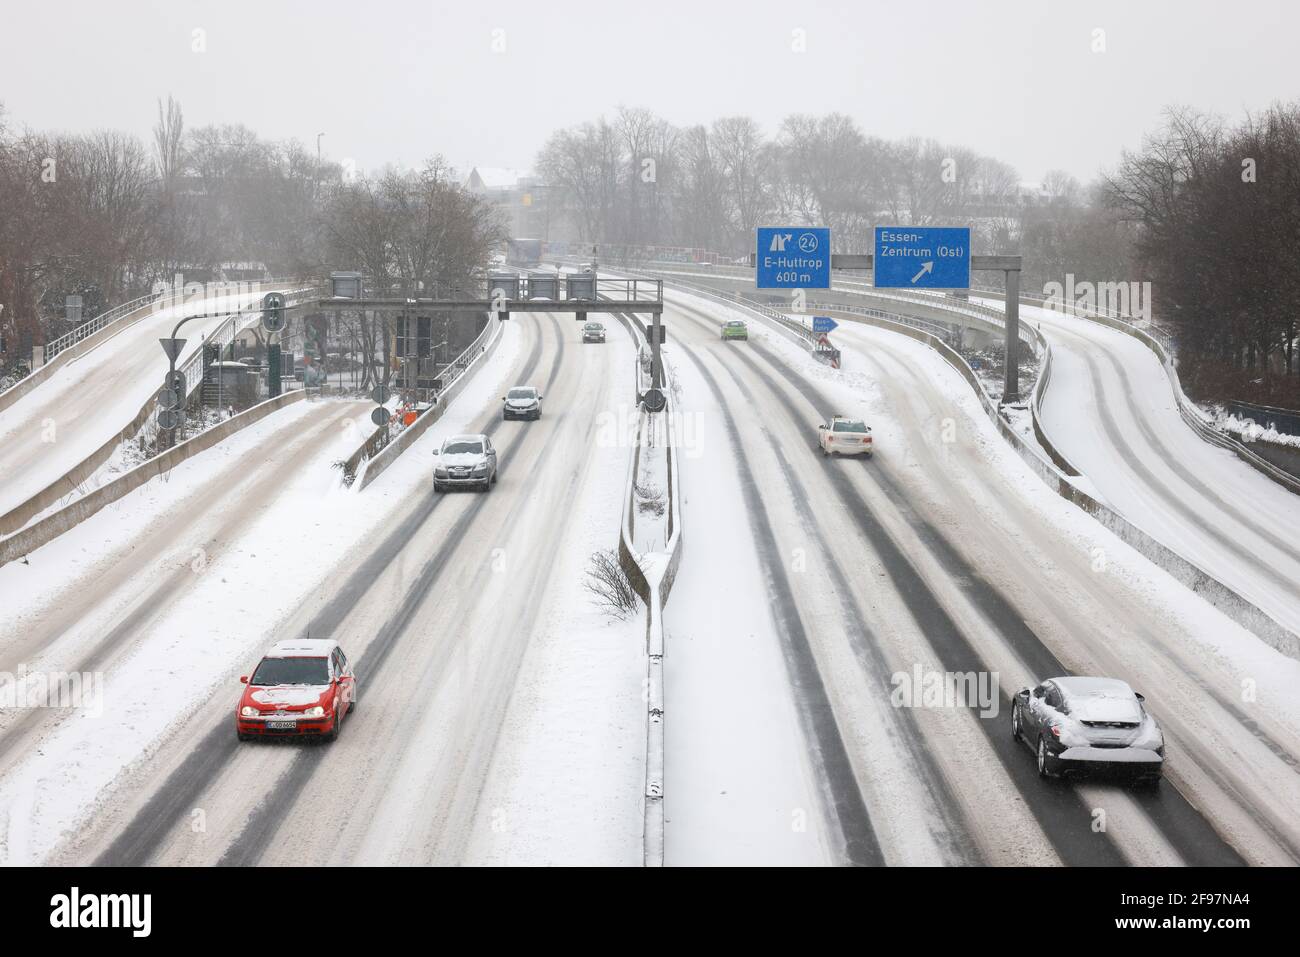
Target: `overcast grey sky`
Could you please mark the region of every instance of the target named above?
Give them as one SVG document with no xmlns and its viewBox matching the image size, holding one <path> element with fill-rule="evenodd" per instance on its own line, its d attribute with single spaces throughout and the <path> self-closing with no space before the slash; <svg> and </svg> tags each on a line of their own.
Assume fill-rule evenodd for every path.
<svg viewBox="0 0 1300 957">
<path fill-rule="evenodd" d="M 177 96 L 190 126 L 240 121 L 268 138 L 297 138 L 312 149 L 321 130 L 325 155 L 368 169 L 389 161 L 412 165 L 437 151 L 465 170 L 474 165 L 528 167 L 548 132 L 629 106 L 645 106 L 681 126 L 741 112 L 754 116 L 770 133 L 789 112 L 847 112 L 869 133 L 890 138 L 916 134 L 958 143 L 1013 163 L 1027 182 L 1059 167 L 1086 181 L 1142 140 L 1166 104 L 1181 103 L 1232 117 L 1300 96 L 1300 3 L 1281 0 L 1150 2 L 778 2 L 705 0 L 650 2 L 299 0 L 0 0 L 0 96 L 12 122 L 46 131 L 116 127 L 147 136 L 159 97 Z M 195 29 L 205 30 L 206 52 L 193 51 Z M 1105 52 L 1092 52 L 1095 29 L 1104 30 Z M 801 29 L 807 52 L 793 51 Z"/>
</svg>

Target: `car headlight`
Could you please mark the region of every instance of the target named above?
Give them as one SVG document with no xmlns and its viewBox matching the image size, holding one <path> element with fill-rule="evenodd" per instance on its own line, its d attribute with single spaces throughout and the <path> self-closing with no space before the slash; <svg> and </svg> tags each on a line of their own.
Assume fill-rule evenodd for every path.
<svg viewBox="0 0 1300 957">
<path fill-rule="evenodd" d="M 241 710 L 241 715 L 244 717 L 257 717 L 260 713 L 258 709 L 250 706 L 244 706 Z"/>
<path fill-rule="evenodd" d="M 473 470 L 476 473 L 486 472 L 487 467 L 486 463 L 476 465 Z"/>
<path fill-rule="evenodd" d="M 443 468 L 435 468 L 435 477 L 446 478 L 447 476 L 447 470 Z"/>
<path fill-rule="evenodd" d="M 308 709 L 304 712 L 304 717 L 312 718 L 323 717 L 325 712 L 323 706 L 315 706 Z"/>
</svg>

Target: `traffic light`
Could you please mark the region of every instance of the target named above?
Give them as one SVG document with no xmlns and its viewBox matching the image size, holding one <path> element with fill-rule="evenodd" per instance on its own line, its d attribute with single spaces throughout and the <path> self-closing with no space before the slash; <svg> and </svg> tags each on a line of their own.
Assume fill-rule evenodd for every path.
<svg viewBox="0 0 1300 957">
<path fill-rule="evenodd" d="M 262 306 L 262 316 L 261 323 L 264 331 L 268 333 L 278 333 L 284 328 L 285 320 L 286 299 L 282 293 L 268 293 L 263 297 Z"/>
</svg>

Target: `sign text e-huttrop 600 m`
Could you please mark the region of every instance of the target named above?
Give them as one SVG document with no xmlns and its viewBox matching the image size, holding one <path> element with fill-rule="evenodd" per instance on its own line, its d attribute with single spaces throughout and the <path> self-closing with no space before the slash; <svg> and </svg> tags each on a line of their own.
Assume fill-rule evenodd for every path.
<svg viewBox="0 0 1300 957">
<path fill-rule="evenodd" d="M 829 227 L 758 227 L 756 231 L 756 287 L 762 289 L 830 288 L 831 264 L 831 241 Z"/>
<path fill-rule="evenodd" d="M 970 286 L 970 229 L 965 227 L 904 227 L 885 226 L 876 228 L 873 266 L 875 287 L 884 288 L 915 288 L 964 289 Z"/>
</svg>

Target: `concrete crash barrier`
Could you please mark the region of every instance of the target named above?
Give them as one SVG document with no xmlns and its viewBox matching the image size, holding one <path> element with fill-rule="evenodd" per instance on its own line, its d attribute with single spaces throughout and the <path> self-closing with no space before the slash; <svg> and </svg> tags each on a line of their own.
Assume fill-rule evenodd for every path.
<svg viewBox="0 0 1300 957">
<path fill-rule="evenodd" d="M 489 317 L 487 326 L 466 351 L 482 350 L 471 359 L 460 374 L 440 393 L 436 404 L 418 416 L 413 423 L 371 457 L 365 458 L 367 449 L 377 438 L 379 430 L 370 436 L 348 461 L 356 460 L 352 467 L 361 469 L 357 486 L 358 491 L 363 490 L 396 460 L 398 456 L 413 444 L 441 417 L 452 400 L 462 391 L 474 372 L 481 368 L 494 351 L 502 338 L 501 321 Z"/>
<path fill-rule="evenodd" d="M 153 412 L 157 397 L 156 392 L 144 404 L 130 423 L 61 477 L 22 503 L 0 517 L 0 535 L 6 535 L 20 529 L 35 517 L 68 495 L 75 494 L 80 486 L 92 476 L 111 456 L 121 443 L 134 437 L 149 419 Z"/>
<path fill-rule="evenodd" d="M 618 548 L 619 561 L 634 589 L 646 604 L 647 691 L 645 784 L 643 802 L 643 865 L 651 867 L 663 866 L 665 845 L 664 778 L 665 761 L 663 661 L 666 643 L 662 614 L 675 580 L 683 550 L 679 465 L 676 444 L 677 439 L 670 401 L 663 411 L 668 439 L 666 447 L 667 523 L 666 556 L 658 553 L 653 561 L 635 549 L 636 498 L 634 485 L 650 419 L 648 412 L 640 411 L 636 437 L 629 460 L 625 489 L 625 506 L 622 510 Z M 644 332 L 635 320 L 620 316 L 637 342 L 644 341 Z"/>
<path fill-rule="evenodd" d="M 67 506 L 13 535 L 0 539 L 0 566 L 29 554 L 121 498 L 194 455 L 215 445 L 227 437 L 251 425 L 275 411 L 305 398 L 305 391 L 296 390 L 261 402 L 204 432 L 161 453 Z"/>
</svg>

